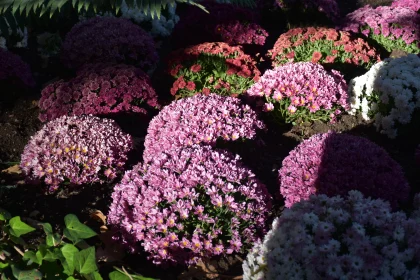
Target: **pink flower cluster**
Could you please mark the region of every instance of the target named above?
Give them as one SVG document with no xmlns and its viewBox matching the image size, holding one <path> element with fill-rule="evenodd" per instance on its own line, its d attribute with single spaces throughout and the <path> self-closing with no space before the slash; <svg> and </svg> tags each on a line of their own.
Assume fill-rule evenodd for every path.
<svg viewBox="0 0 420 280">
<path fill-rule="evenodd" d="M 205 95 L 200 94 L 191 97 L 178 100 L 163 108 L 155 118 L 150 122 L 145 140 L 145 147 L 143 158 L 145 162 L 150 162 L 159 152 L 175 149 L 184 146 L 190 146 L 194 144 L 204 143 L 210 145 L 215 143 L 217 139 L 222 138 L 226 140 L 234 141 L 241 138 L 252 139 L 256 136 L 256 132 L 260 129 L 264 129 L 265 127 L 262 121 L 258 120 L 257 115 L 248 105 L 243 105 L 239 99 L 230 97 L 224 97 L 214 94 Z"/>
<path fill-rule="evenodd" d="M 356 32 L 357 33 L 362 33 L 366 36 L 372 35 L 381 35 L 391 40 L 395 40 L 400 38 L 407 44 L 416 43 L 417 48 L 419 45 L 419 32 L 418 27 L 420 20 L 420 16 L 414 11 L 408 8 L 397 6 L 396 7 L 380 6 L 376 8 L 373 8 L 368 5 L 347 15 L 345 21 L 343 28 L 343 30 Z"/>
<path fill-rule="evenodd" d="M 135 65 L 146 71 L 155 66 L 159 59 L 156 50 L 155 44 L 152 37 L 138 26 L 126 19 L 111 17 L 96 17 L 76 24 L 67 35 L 63 43 L 61 57 L 64 65 L 69 68 L 76 69 L 86 63 L 96 63 L 100 62 L 109 63 L 122 63 Z"/>
<path fill-rule="evenodd" d="M 108 182 L 115 178 L 123 169 L 128 153 L 132 148 L 132 140 L 130 135 L 123 133 L 114 121 L 91 116 L 62 116 L 44 125 L 42 129 L 33 136 L 25 147 L 21 157 L 20 167 L 30 181 L 43 181 L 52 191 L 64 184 L 77 185 Z"/>
<path fill-rule="evenodd" d="M 277 4 L 283 9 L 289 9 L 297 6 L 300 9 L 313 9 L 322 12 L 329 18 L 333 20 L 338 20 L 340 13 L 339 6 L 336 0 L 276 0 Z"/>
<path fill-rule="evenodd" d="M 391 6 L 394 7 L 401 7 L 408 8 L 416 12 L 418 12 L 420 9 L 420 1 L 418 0 L 394 0 Z"/>
<path fill-rule="evenodd" d="M 312 119 L 311 114 L 319 113 L 330 112 L 326 117 L 334 121 L 337 115 L 341 114 L 342 109 L 349 109 L 347 94 L 347 85 L 343 77 L 339 72 L 334 70 L 327 72 L 321 65 L 309 62 L 288 63 L 273 70 L 267 70 L 257 83 L 254 84 L 247 92 L 250 97 L 265 97 L 264 111 L 280 111 L 282 116 L 287 115 L 284 119 L 288 122 L 294 120 L 295 116 L 310 120 Z"/>
<path fill-rule="evenodd" d="M 41 110 L 39 118 L 43 122 L 52 120 L 63 115 L 108 115 L 120 112 L 131 112 L 147 114 L 146 105 L 153 107 L 158 107 L 157 95 L 151 85 L 150 78 L 139 69 L 132 66 L 124 65 L 117 65 L 95 64 L 83 66 L 77 74 L 77 77 L 68 81 L 60 80 L 49 85 L 43 89 L 41 98 L 39 102 L 39 106 Z"/>
<path fill-rule="evenodd" d="M 263 29 L 259 24 L 253 23 L 245 24 L 238 21 L 229 23 L 223 24 L 218 24 L 215 29 L 215 33 L 220 35 L 222 41 L 232 45 L 244 45 L 246 44 L 251 45 L 251 44 L 263 46 L 268 35 L 267 31 Z"/>
<path fill-rule="evenodd" d="M 279 171 L 280 191 L 286 200 L 286 207 L 290 207 L 295 203 L 307 199 L 313 194 L 325 194 L 329 196 L 346 194 L 350 190 L 360 190 L 364 195 L 389 201 L 394 208 L 407 201 L 410 189 L 400 165 L 392 159 L 384 149 L 372 142 L 364 138 L 344 134 L 326 133 L 315 135 L 299 144 L 283 161 L 282 166 Z"/>
<path fill-rule="evenodd" d="M 11 83 L 15 85 L 19 85 L 23 84 L 28 87 L 35 87 L 35 81 L 32 75 L 29 65 L 24 62 L 20 57 L 14 54 L 9 51 L 0 48 L 0 82 L 6 81 Z"/>
<path fill-rule="evenodd" d="M 109 223 L 118 227 L 121 233 L 120 240 L 135 251 L 137 245 L 133 242 L 139 241 L 155 264 L 193 264 L 201 259 L 223 254 L 230 254 L 234 252 L 243 252 L 265 233 L 265 225 L 271 206 L 271 198 L 266 188 L 258 181 L 250 170 L 242 166 L 239 156 L 234 156 L 226 151 L 214 150 L 210 147 L 196 145 L 182 149 L 174 149 L 156 156 L 150 165 L 137 165 L 133 170 L 126 173 L 122 182 L 115 187 L 108 217 Z"/>
</svg>

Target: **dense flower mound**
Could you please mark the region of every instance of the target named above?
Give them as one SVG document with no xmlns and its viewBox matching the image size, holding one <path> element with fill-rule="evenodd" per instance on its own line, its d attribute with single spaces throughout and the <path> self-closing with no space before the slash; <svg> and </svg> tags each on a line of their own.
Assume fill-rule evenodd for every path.
<svg viewBox="0 0 420 280">
<path fill-rule="evenodd" d="M 290 123 L 298 121 L 314 121 L 312 120 L 334 121 L 343 109 L 348 109 L 347 94 L 347 85 L 340 72 L 333 70 L 330 72 L 326 71 L 321 65 L 309 62 L 301 62 L 297 63 L 292 63 L 280 66 L 272 70 L 267 70 L 257 83 L 252 86 L 247 92 L 249 96 L 266 98 L 263 110 L 271 113 L 282 122 Z"/>
<path fill-rule="evenodd" d="M 109 62 L 131 64 L 137 66 L 146 71 L 154 67 L 158 60 L 158 57 L 152 37 L 138 26 L 126 19 L 111 17 L 96 17 L 76 24 L 66 36 L 65 40 L 62 47 L 62 60 L 64 65 L 75 70 L 86 63 L 98 63 L 100 62 L 111 63 Z"/>
<path fill-rule="evenodd" d="M 63 115 L 82 115 L 86 114 L 101 115 L 108 115 L 123 112 L 133 112 L 143 114 L 147 114 L 146 107 L 158 107 L 157 95 L 151 84 L 150 78 L 143 72 L 139 69 L 132 66 L 124 65 L 111 65 L 95 64 L 85 66 L 77 73 L 77 77 L 69 81 L 60 80 L 49 85 L 43 89 L 41 98 L 39 102 L 39 106 L 41 110 L 39 118 L 43 122 L 52 120 Z"/>
<path fill-rule="evenodd" d="M 353 189 L 360 191 L 365 195 L 386 200 L 394 207 L 407 201 L 410 189 L 400 165 L 390 157 L 384 149 L 372 142 L 364 138 L 345 134 L 326 133 L 315 135 L 299 144 L 283 161 L 282 166 L 279 172 L 280 192 L 285 198 L 285 207 L 290 207 L 300 201 L 308 199 L 313 194 L 325 194 L 329 196 L 342 195 Z"/>
<path fill-rule="evenodd" d="M 368 120 L 373 117 L 377 130 L 391 138 L 395 138 L 398 134 L 398 127 L 410 123 L 414 113 L 420 106 L 420 84 L 418 77 L 420 70 L 420 58 L 416 55 L 410 54 L 403 57 L 392 59 L 387 59 L 374 65 L 366 74 L 356 78 L 351 81 L 349 87 L 349 91 L 351 106 L 351 114 L 361 113 L 364 119 Z"/>
<path fill-rule="evenodd" d="M 236 96 L 245 92 L 259 77 L 261 73 L 256 66 L 256 62 L 248 55 L 243 52 L 241 47 L 232 47 L 225 43 L 218 42 L 216 43 L 205 43 L 198 45 L 175 51 L 170 55 L 169 68 L 170 75 L 176 79 L 171 89 L 171 94 L 181 97 L 191 96 L 197 93 L 202 92 L 206 94 L 215 93 L 225 96 L 231 95 Z"/>
<path fill-rule="evenodd" d="M 419 30 L 420 16 L 414 11 L 408 8 L 402 7 L 396 7 L 380 6 L 376 8 L 373 8 L 368 5 L 347 15 L 345 21 L 343 28 L 343 30 L 361 33 L 375 41 L 389 52 L 398 49 L 410 53 L 420 53 Z"/>
<path fill-rule="evenodd" d="M 262 121 L 257 118 L 257 114 L 247 105 L 242 104 L 239 99 L 230 97 L 222 97 L 215 94 L 206 95 L 200 94 L 193 97 L 178 100 L 163 108 L 155 118 L 150 122 L 145 140 L 145 148 L 143 158 L 145 162 L 151 161 L 155 156 L 163 151 L 175 149 L 179 147 L 202 143 L 210 145 L 215 144 L 217 139 L 222 138 L 226 140 L 234 141 L 238 139 L 254 139 L 257 131 L 265 127 Z"/>
<path fill-rule="evenodd" d="M 336 0 L 276 0 L 276 2 L 280 8 L 285 9 L 297 8 L 300 10 L 313 10 L 321 12 L 325 14 L 329 18 L 334 21 L 338 20 L 340 13 L 339 6 Z"/>
<path fill-rule="evenodd" d="M 394 7 L 403 7 L 408 8 L 416 12 L 418 12 L 420 9 L 420 1 L 418 0 L 394 0 L 391 6 Z"/>
<path fill-rule="evenodd" d="M 176 149 L 156 155 L 154 161 L 149 165 L 139 165 L 125 175 L 121 183 L 115 187 L 108 217 L 109 223 L 120 228 L 122 242 L 136 249 L 135 242 L 139 241 L 155 264 L 194 264 L 202 258 L 244 251 L 265 232 L 265 223 L 271 207 L 271 198 L 266 189 L 255 177 L 252 172 L 241 164 L 239 156 L 234 156 L 226 151 L 214 150 L 210 147 L 196 145 L 182 149 Z"/>
<path fill-rule="evenodd" d="M 29 65 L 24 62 L 20 57 L 0 47 L 0 82 L 8 82 L 21 85 L 22 84 L 28 87 L 32 87 L 35 86 L 35 81 L 32 75 Z"/>
<path fill-rule="evenodd" d="M 127 153 L 132 149 L 132 141 L 130 135 L 123 133 L 114 121 L 91 116 L 62 116 L 44 125 L 42 129 L 34 135 L 24 149 L 22 154 L 20 167 L 29 180 L 42 181 L 53 190 L 64 184 L 77 185 L 108 182 L 115 178 L 123 169 L 123 165 L 127 159 Z"/>
<path fill-rule="evenodd" d="M 345 198 L 339 196 L 331 197 L 324 195 L 311 196 L 309 200 L 295 204 L 291 209 L 285 209 L 281 216 L 273 222 L 273 228 L 266 236 L 263 243 L 257 244 L 248 256 L 243 265 L 244 275 L 244 280 L 287 279 L 420 279 L 420 239 L 418 233 L 420 226 L 415 220 L 407 218 L 404 212 L 392 212 L 388 203 L 378 199 L 365 198 L 359 191 L 350 191 Z"/>
<path fill-rule="evenodd" d="M 259 19 L 256 12 L 249 9 L 239 7 L 231 4 L 223 3 L 216 3 L 213 1 L 206 1 L 202 3 L 210 13 L 198 11 L 192 6 L 185 9 L 184 14 L 180 13 L 180 22 L 176 25 L 173 33 L 172 42 L 176 48 L 180 48 L 206 42 L 216 42 L 220 41 L 234 45 L 264 45 L 266 37 L 268 37 L 268 33 L 259 24 Z"/>
<path fill-rule="evenodd" d="M 268 52 L 268 56 L 272 61 L 273 66 L 281 65 L 290 62 L 310 61 L 316 63 L 320 63 L 324 65 L 332 64 L 332 65 L 340 68 L 339 71 L 345 71 L 349 65 L 358 66 L 362 67 L 367 70 L 376 62 L 381 60 L 375 48 L 371 47 L 364 39 L 358 38 L 345 31 L 338 31 L 332 28 L 316 27 L 310 27 L 308 28 L 294 28 L 281 35 L 276 42 L 273 49 Z M 339 64 L 345 64 L 341 68 Z"/>
</svg>

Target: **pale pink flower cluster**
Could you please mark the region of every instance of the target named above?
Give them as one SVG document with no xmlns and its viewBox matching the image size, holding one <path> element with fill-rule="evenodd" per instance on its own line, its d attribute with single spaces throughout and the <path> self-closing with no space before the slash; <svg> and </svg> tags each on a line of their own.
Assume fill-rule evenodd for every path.
<svg viewBox="0 0 420 280">
<path fill-rule="evenodd" d="M 210 145 L 215 143 L 217 139 L 221 138 L 225 140 L 232 141 L 243 138 L 250 139 L 255 138 L 257 131 L 265 127 L 262 121 L 257 118 L 257 114 L 247 105 L 242 104 L 238 98 L 229 97 L 225 97 L 215 94 L 210 94 L 207 96 L 203 94 L 199 94 L 194 96 L 178 100 L 163 108 L 155 118 L 150 122 L 145 140 L 145 148 L 143 158 L 145 162 L 148 162 L 161 152 L 184 146 L 188 146 L 201 143 Z"/>
<path fill-rule="evenodd" d="M 201 259 L 223 254 L 231 254 L 235 252 L 243 252 L 265 232 L 265 225 L 271 206 L 271 198 L 266 188 L 256 179 L 254 174 L 240 162 L 240 157 L 221 150 L 215 150 L 208 146 L 193 145 L 195 146 L 169 150 L 154 155 L 153 161 L 149 164 L 135 166 L 133 170 L 126 173 L 121 183 L 115 187 L 108 217 L 109 223 L 119 228 L 119 234 L 115 237 L 135 251 L 137 247 L 135 243 L 140 242 L 146 252 L 150 253 L 149 257 L 155 264 L 193 264 Z"/>
<path fill-rule="evenodd" d="M 418 0 L 394 0 L 391 6 L 394 7 L 401 7 L 408 8 L 416 12 L 418 12 L 420 9 L 420 1 Z"/>
<path fill-rule="evenodd" d="M 22 153 L 20 167 L 30 181 L 42 181 L 53 190 L 64 184 L 77 185 L 108 182 L 115 178 L 122 170 L 127 158 L 127 154 L 132 148 L 132 140 L 130 135 L 123 133 L 116 123 L 112 120 L 89 116 L 63 116 L 45 124 L 46 125 L 32 137 Z"/>
</svg>

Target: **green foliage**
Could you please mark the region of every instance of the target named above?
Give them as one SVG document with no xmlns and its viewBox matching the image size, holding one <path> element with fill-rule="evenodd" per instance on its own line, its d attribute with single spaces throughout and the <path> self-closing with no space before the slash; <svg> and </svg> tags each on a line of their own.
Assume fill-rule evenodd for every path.
<svg viewBox="0 0 420 280">
<path fill-rule="evenodd" d="M 6 211 L 0 208 L 0 271 L 1 279 L 33 280 L 47 278 L 72 280 L 70 279 L 102 280 L 96 261 L 96 252 L 95 247 L 88 245 L 84 240 L 92 237 L 97 234 L 87 226 L 81 223 L 75 215 L 70 214 L 64 217 L 65 227 L 62 235 L 54 232 L 52 226 L 48 223 L 39 223 L 39 228 L 43 228 L 45 239 L 39 244 L 33 244 L 29 245 L 20 237 L 35 231 L 36 229 L 22 221 L 19 216 L 13 217 Z M 118 269 L 110 273 L 109 279 L 124 279 L 153 280 L 150 278 L 145 278 L 139 275 L 132 275 L 125 271 Z M 65 242 L 70 240 L 73 244 Z"/>
</svg>

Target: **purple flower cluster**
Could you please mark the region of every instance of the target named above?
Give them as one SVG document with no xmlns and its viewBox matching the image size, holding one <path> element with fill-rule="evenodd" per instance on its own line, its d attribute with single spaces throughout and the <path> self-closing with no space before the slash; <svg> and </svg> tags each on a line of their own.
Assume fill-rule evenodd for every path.
<svg viewBox="0 0 420 280">
<path fill-rule="evenodd" d="M 264 111 L 271 111 L 275 110 L 285 117 L 286 122 L 292 122 L 299 118 L 311 120 L 317 119 L 319 114 L 325 115 L 325 117 L 335 120 L 336 116 L 340 114 L 343 108 L 347 110 L 349 106 L 347 99 L 347 85 L 343 77 L 338 71 L 334 70 L 328 72 L 319 64 L 308 62 L 301 62 L 297 63 L 290 63 L 277 67 L 273 70 L 267 70 L 257 83 L 250 87 L 247 92 L 250 97 L 265 97 Z"/>
<path fill-rule="evenodd" d="M 282 166 L 279 171 L 280 191 L 286 201 L 286 207 L 290 207 L 299 201 L 308 199 L 313 194 L 325 194 L 329 196 L 344 195 L 350 190 L 359 190 L 365 195 L 383 199 L 389 201 L 394 208 L 407 201 L 410 189 L 400 165 L 390 157 L 384 149 L 372 142 L 364 138 L 344 134 L 326 133 L 315 135 L 299 144 L 283 161 Z"/>
<path fill-rule="evenodd" d="M 108 216 L 109 223 L 118 227 L 121 235 L 116 237 L 135 251 L 137 246 L 134 242 L 139 241 L 155 264 L 193 264 L 201 259 L 223 254 L 230 254 L 234 252 L 243 252 L 265 233 L 265 225 L 271 206 L 271 198 L 266 189 L 249 169 L 242 166 L 239 156 L 234 156 L 226 151 L 214 150 L 209 146 L 196 146 L 177 149 L 159 154 L 150 165 L 139 165 L 125 175 L 121 184 L 116 185 L 112 196 L 113 200 Z"/>
<path fill-rule="evenodd" d="M 155 44 L 152 37 L 138 26 L 126 19 L 111 17 L 96 17 L 76 24 L 66 36 L 65 40 L 62 47 L 62 60 L 64 65 L 69 68 L 76 69 L 86 63 L 97 63 L 101 62 L 108 63 L 119 63 L 132 64 L 146 71 L 154 67 L 158 60 Z"/>
<path fill-rule="evenodd" d="M 32 75 L 29 65 L 24 62 L 20 57 L 4 49 L 0 48 L 0 82 L 6 81 L 14 84 L 19 85 L 23 84 L 28 87 L 32 87 L 35 86 L 35 81 Z"/>
<path fill-rule="evenodd" d="M 216 26 L 215 33 L 220 35 L 222 43 L 223 41 L 231 45 L 246 45 L 244 44 L 253 45 L 264 45 L 265 41 L 269 34 L 259 25 L 255 23 L 250 23 L 248 24 L 238 21 L 222 24 Z"/>
<path fill-rule="evenodd" d="M 276 0 L 276 1 L 280 8 L 285 9 L 289 9 L 292 7 L 302 7 L 305 9 L 312 9 L 317 10 L 324 13 L 327 17 L 333 20 L 337 20 L 339 16 L 340 12 L 339 7 L 337 0 Z"/>
<path fill-rule="evenodd" d="M 262 247 L 263 255 L 258 258 L 251 256 L 244 265 L 244 280 L 269 279 L 396 279 L 420 279 L 420 237 L 418 233 L 420 229 L 420 224 L 413 219 L 408 218 L 404 212 L 392 212 L 388 202 L 378 199 L 365 198 L 359 191 L 349 191 L 345 198 L 339 196 L 329 197 L 325 195 L 312 195 L 309 200 L 295 204 L 291 209 L 285 209 L 280 217 L 274 221 L 273 228 L 266 236 L 263 244 L 258 246 Z"/>
<path fill-rule="evenodd" d="M 416 148 L 415 153 L 415 158 L 417 165 L 419 165 L 420 167 L 420 145 Z"/>
<path fill-rule="evenodd" d="M 132 66 L 124 65 L 110 65 L 96 64 L 94 65 L 87 65 L 77 72 L 77 77 L 67 82 L 60 80 L 49 85 L 43 89 L 41 98 L 39 102 L 39 106 L 41 110 L 39 118 L 43 122 L 52 120 L 63 115 L 107 115 L 122 112 L 131 112 L 147 114 L 146 105 L 153 107 L 158 107 L 157 95 L 151 84 L 150 78 L 143 72 L 139 69 Z"/>
<path fill-rule="evenodd" d="M 132 148 L 132 140 L 130 135 L 123 133 L 114 121 L 91 116 L 63 116 L 48 123 L 30 139 L 22 154 L 20 167 L 30 181 L 42 181 L 53 191 L 63 184 L 78 185 L 110 181 L 116 177 L 123 169 L 128 153 Z"/>
<path fill-rule="evenodd" d="M 194 96 L 178 100 L 163 108 L 155 118 L 150 122 L 145 140 L 145 148 L 143 158 L 145 162 L 149 162 L 160 152 L 201 143 L 210 144 L 214 144 L 218 138 L 234 141 L 241 138 L 253 139 L 256 135 L 257 130 L 265 128 L 264 124 L 257 118 L 257 114 L 247 105 L 243 105 L 239 99 L 231 97 L 223 97 L 216 94 L 210 94 L 207 96 L 203 94 L 199 94 Z"/>
<path fill-rule="evenodd" d="M 416 43 L 418 48 L 419 38 L 419 32 L 418 28 L 420 21 L 420 16 L 414 11 L 408 8 L 398 6 L 394 7 L 384 6 L 380 6 L 376 8 L 373 8 L 368 5 L 351 13 L 346 16 L 345 23 L 342 28 L 346 31 L 351 31 L 357 33 L 362 33 L 366 36 L 371 36 L 380 35 L 391 40 L 402 39 L 407 44 Z"/>
<path fill-rule="evenodd" d="M 408 8 L 416 12 L 418 12 L 420 9 L 420 1 L 418 0 L 394 0 L 391 6 L 394 7 L 403 7 Z"/>
</svg>

